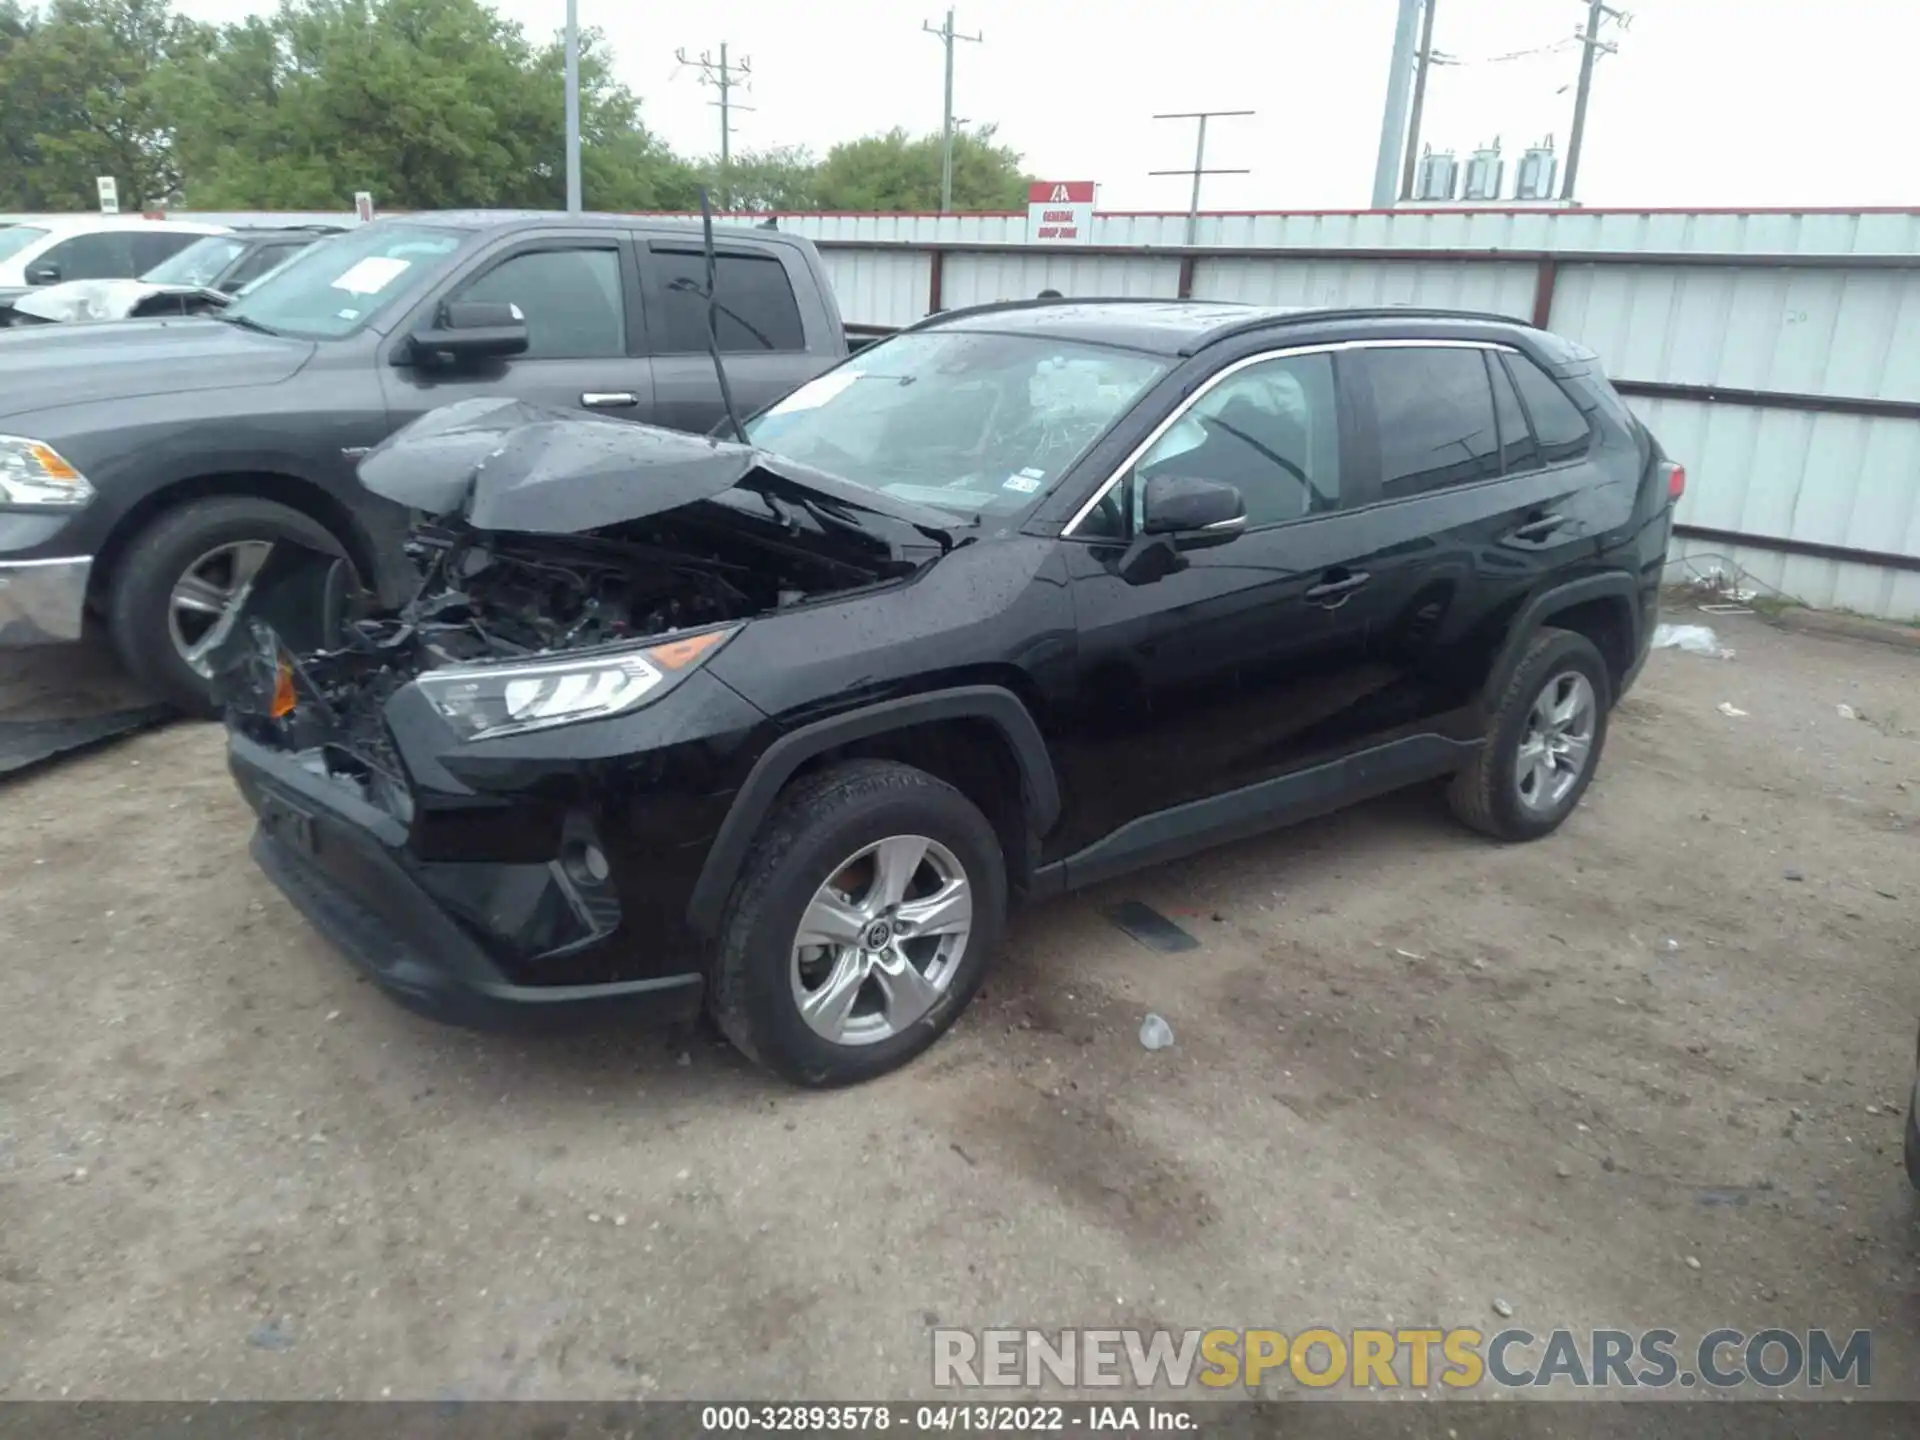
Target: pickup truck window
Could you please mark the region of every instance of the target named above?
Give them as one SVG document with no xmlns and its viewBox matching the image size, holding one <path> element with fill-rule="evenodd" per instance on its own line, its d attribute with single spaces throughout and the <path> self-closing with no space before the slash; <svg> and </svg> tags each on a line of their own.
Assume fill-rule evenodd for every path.
<svg viewBox="0 0 1920 1440">
<path fill-rule="evenodd" d="M 937 330 L 889 339 L 800 388 L 746 425 L 752 443 L 872 489 L 969 515 L 1007 515 L 1026 509 L 1052 488 L 1075 462 L 1168 368 L 1164 361 L 1129 351 L 1028 336 Z"/>
<path fill-rule="evenodd" d="M 776 257 L 723 254 L 716 257 L 716 290 L 720 308 L 716 327 L 722 352 L 804 351 L 807 347 L 799 309 L 783 263 Z M 706 258 L 699 252 L 655 249 L 650 254 L 662 293 L 662 324 L 657 328 L 659 353 L 699 353 L 707 350 Z"/>
<path fill-rule="evenodd" d="M 47 264 L 58 267 L 60 281 L 92 279 L 126 278 L 137 274 L 141 267 L 135 261 L 130 234 L 123 229 L 77 236 L 55 244 L 33 262 L 33 269 Z"/>
<path fill-rule="evenodd" d="M 436 269 L 462 244 L 462 232 L 417 225 L 383 223 L 340 234 L 315 244 L 281 268 L 268 274 L 223 311 L 221 316 L 279 333 L 314 339 L 340 338 L 358 330 L 393 302 L 423 271 Z"/>
<path fill-rule="evenodd" d="M 522 359 L 603 358 L 626 354 L 626 325 L 619 250 L 610 248 L 546 249 L 509 256 L 463 288 L 457 297 L 462 300 L 511 303 L 519 308 L 527 324 L 529 343 Z"/>
</svg>

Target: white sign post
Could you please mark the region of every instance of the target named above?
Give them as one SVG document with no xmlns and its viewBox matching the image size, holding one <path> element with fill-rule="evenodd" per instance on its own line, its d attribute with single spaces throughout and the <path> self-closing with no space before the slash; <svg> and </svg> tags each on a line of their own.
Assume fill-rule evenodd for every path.
<svg viewBox="0 0 1920 1440">
<path fill-rule="evenodd" d="M 102 214 L 117 215 L 120 211 L 116 179 L 111 176 L 101 176 L 96 179 L 99 209 Z"/>
<path fill-rule="evenodd" d="M 374 198 L 370 191 L 360 191 L 355 193 L 354 199 L 356 214 L 361 223 L 371 223 L 375 217 Z"/>
<path fill-rule="evenodd" d="M 1041 182 L 1030 185 L 1028 215 L 1028 240 L 1033 243 L 1091 244 L 1095 182 Z"/>
</svg>

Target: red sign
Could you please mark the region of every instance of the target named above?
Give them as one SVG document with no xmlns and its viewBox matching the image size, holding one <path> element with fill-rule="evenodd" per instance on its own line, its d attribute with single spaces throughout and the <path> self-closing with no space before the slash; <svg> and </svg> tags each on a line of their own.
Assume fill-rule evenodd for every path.
<svg viewBox="0 0 1920 1440">
<path fill-rule="evenodd" d="M 1028 238 L 1032 243 L 1090 243 L 1096 186 L 1094 182 L 1038 181 L 1029 186 Z"/>
</svg>

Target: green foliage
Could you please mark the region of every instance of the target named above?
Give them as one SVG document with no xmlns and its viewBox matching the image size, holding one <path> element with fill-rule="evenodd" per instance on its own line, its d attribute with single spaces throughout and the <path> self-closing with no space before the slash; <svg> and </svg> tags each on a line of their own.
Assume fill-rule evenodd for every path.
<svg viewBox="0 0 1920 1440">
<path fill-rule="evenodd" d="M 898 126 L 889 132 L 835 145 L 820 166 L 815 180 L 818 208 L 829 211 L 936 211 L 941 207 L 942 141 L 938 134 L 915 138 Z M 995 127 L 988 125 L 955 136 L 953 172 L 953 206 L 958 212 L 1024 209 L 1029 178 L 1021 171 L 1019 154 L 994 142 Z"/>
<path fill-rule="evenodd" d="M 218 28 L 173 15 L 169 0 L 0 0 L 0 210 L 90 210 L 98 175 L 116 176 L 126 208 L 162 205 L 210 210 L 345 209 L 356 190 L 370 190 L 383 210 L 471 207 L 559 208 L 564 205 L 564 47 L 558 35 L 537 43 L 481 0 L 282 0 L 278 11 Z M 582 186 L 587 206 L 603 211 L 696 208 L 701 183 L 711 186 L 716 208 L 759 211 L 935 209 L 939 202 L 940 140 L 897 131 L 833 147 L 823 162 L 797 146 L 740 154 L 721 172 L 716 158 L 693 164 L 674 155 L 642 122 L 640 101 L 615 79 L 602 35 L 581 36 Z M 955 141 L 955 208 L 1008 209 L 1025 203 L 1019 159 L 984 127 Z"/>
</svg>

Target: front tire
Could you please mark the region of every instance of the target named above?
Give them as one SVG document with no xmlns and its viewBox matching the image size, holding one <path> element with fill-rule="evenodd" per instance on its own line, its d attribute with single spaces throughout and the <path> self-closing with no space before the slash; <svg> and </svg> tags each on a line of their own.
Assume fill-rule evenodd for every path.
<svg viewBox="0 0 1920 1440">
<path fill-rule="evenodd" d="M 130 674 L 160 698 L 193 717 L 212 718 L 219 712 L 211 697 L 209 656 L 236 624 L 252 578 L 276 544 L 291 543 L 338 557 L 343 547 L 330 531 L 304 514 L 281 504 L 249 496 L 223 496 L 195 501 L 164 514 L 134 540 L 120 562 L 108 603 L 108 623 L 118 656 Z"/>
<path fill-rule="evenodd" d="M 1596 770 L 1604 744 L 1613 701 L 1611 679 L 1605 661 L 1591 641 L 1574 632 L 1544 627 L 1530 639 L 1503 694 L 1496 699 L 1489 716 L 1486 741 L 1470 766 L 1455 776 L 1447 794 L 1455 815 L 1470 826 L 1505 842 L 1537 839 L 1557 829 L 1578 804 Z"/>
<path fill-rule="evenodd" d="M 904 1065 L 942 1036 L 970 1001 L 1003 934 L 1007 892 L 1004 859 L 996 834 L 981 812 L 955 788 L 911 766 L 887 761 L 852 761 L 795 784 L 770 816 L 736 884 L 722 932 L 710 1007 L 722 1031 L 748 1057 L 796 1084 L 823 1088 L 865 1081 Z"/>
</svg>

